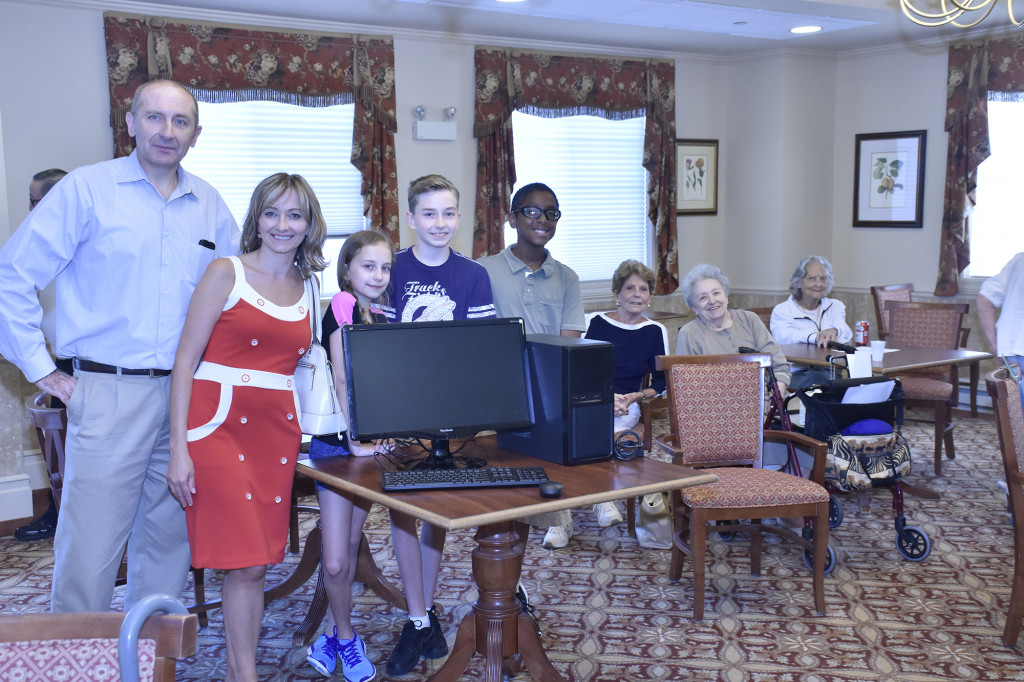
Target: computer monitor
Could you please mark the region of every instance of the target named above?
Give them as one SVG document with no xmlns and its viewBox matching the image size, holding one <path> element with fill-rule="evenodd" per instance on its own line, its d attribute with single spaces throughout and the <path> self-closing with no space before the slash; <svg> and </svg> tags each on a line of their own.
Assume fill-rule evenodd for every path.
<svg viewBox="0 0 1024 682">
<path fill-rule="evenodd" d="M 422 438 L 431 440 L 431 454 L 419 465 L 425 468 L 451 468 L 456 465 L 448 444 L 451 438 L 470 436 L 485 430 L 506 431 L 527 428 L 534 423 L 530 398 L 524 326 L 520 317 L 471 320 L 343 326 L 344 358 L 350 409 L 349 436 L 361 440 L 381 438 Z"/>
</svg>

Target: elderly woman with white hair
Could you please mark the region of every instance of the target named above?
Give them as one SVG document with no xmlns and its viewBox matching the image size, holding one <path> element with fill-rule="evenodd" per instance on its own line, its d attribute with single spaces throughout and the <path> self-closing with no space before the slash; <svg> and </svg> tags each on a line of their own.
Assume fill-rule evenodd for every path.
<svg viewBox="0 0 1024 682">
<path fill-rule="evenodd" d="M 787 300 L 775 306 L 772 313 L 770 324 L 771 333 L 780 344 L 805 343 L 825 347 L 831 340 L 847 344 L 852 338 L 853 334 L 845 319 L 845 305 L 840 301 L 826 297 L 834 285 L 831 262 L 820 256 L 805 256 L 793 272 L 789 289 L 791 295 Z"/>
<path fill-rule="evenodd" d="M 776 341 L 757 315 L 744 309 L 730 310 L 728 306 L 728 298 L 730 287 L 728 279 L 720 269 L 711 264 L 699 264 L 691 269 L 683 279 L 682 291 L 687 304 L 698 318 L 686 324 L 679 330 L 676 347 L 676 355 L 736 354 L 740 352 L 741 347 L 751 348 L 759 352 L 770 354 L 780 394 L 784 395 L 791 378 L 790 366 Z"/>
</svg>

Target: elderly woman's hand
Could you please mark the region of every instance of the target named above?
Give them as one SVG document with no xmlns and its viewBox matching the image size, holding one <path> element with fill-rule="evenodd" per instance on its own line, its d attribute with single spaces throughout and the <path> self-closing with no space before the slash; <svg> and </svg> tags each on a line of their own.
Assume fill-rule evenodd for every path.
<svg viewBox="0 0 1024 682">
<path fill-rule="evenodd" d="M 815 345 L 819 347 L 825 348 L 830 341 L 836 341 L 838 338 L 838 330 L 834 328 L 830 328 L 819 331 L 815 338 Z"/>
</svg>

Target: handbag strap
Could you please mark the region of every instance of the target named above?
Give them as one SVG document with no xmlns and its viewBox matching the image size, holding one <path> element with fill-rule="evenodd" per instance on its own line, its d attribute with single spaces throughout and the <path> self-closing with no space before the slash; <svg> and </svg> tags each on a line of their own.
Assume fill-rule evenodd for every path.
<svg viewBox="0 0 1024 682">
<path fill-rule="evenodd" d="M 313 342 L 322 343 L 320 337 L 322 332 L 320 311 L 319 284 L 315 275 L 311 274 L 306 280 L 305 284 L 308 297 L 310 301 L 310 324 Z"/>
</svg>

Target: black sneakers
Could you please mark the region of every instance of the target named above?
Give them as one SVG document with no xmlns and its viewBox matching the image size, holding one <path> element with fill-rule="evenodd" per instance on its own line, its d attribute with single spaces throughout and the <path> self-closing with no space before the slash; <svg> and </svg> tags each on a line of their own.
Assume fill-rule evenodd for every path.
<svg viewBox="0 0 1024 682">
<path fill-rule="evenodd" d="M 386 666 L 386 673 L 390 676 L 399 676 L 410 672 L 417 664 L 422 657 L 433 659 L 445 656 L 448 652 L 448 647 L 439 621 L 433 607 L 428 611 L 429 623 L 428 628 L 418 629 L 410 619 L 404 626 L 399 640 L 388 660 Z"/>
<path fill-rule="evenodd" d="M 16 529 L 14 535 L 17 540 L 25 542 L 29 542 L 51 538 L 55 535 L 56 529 L 56 511 L 52 515 L 48 512 L 26 525 Z"/>
</svg>

